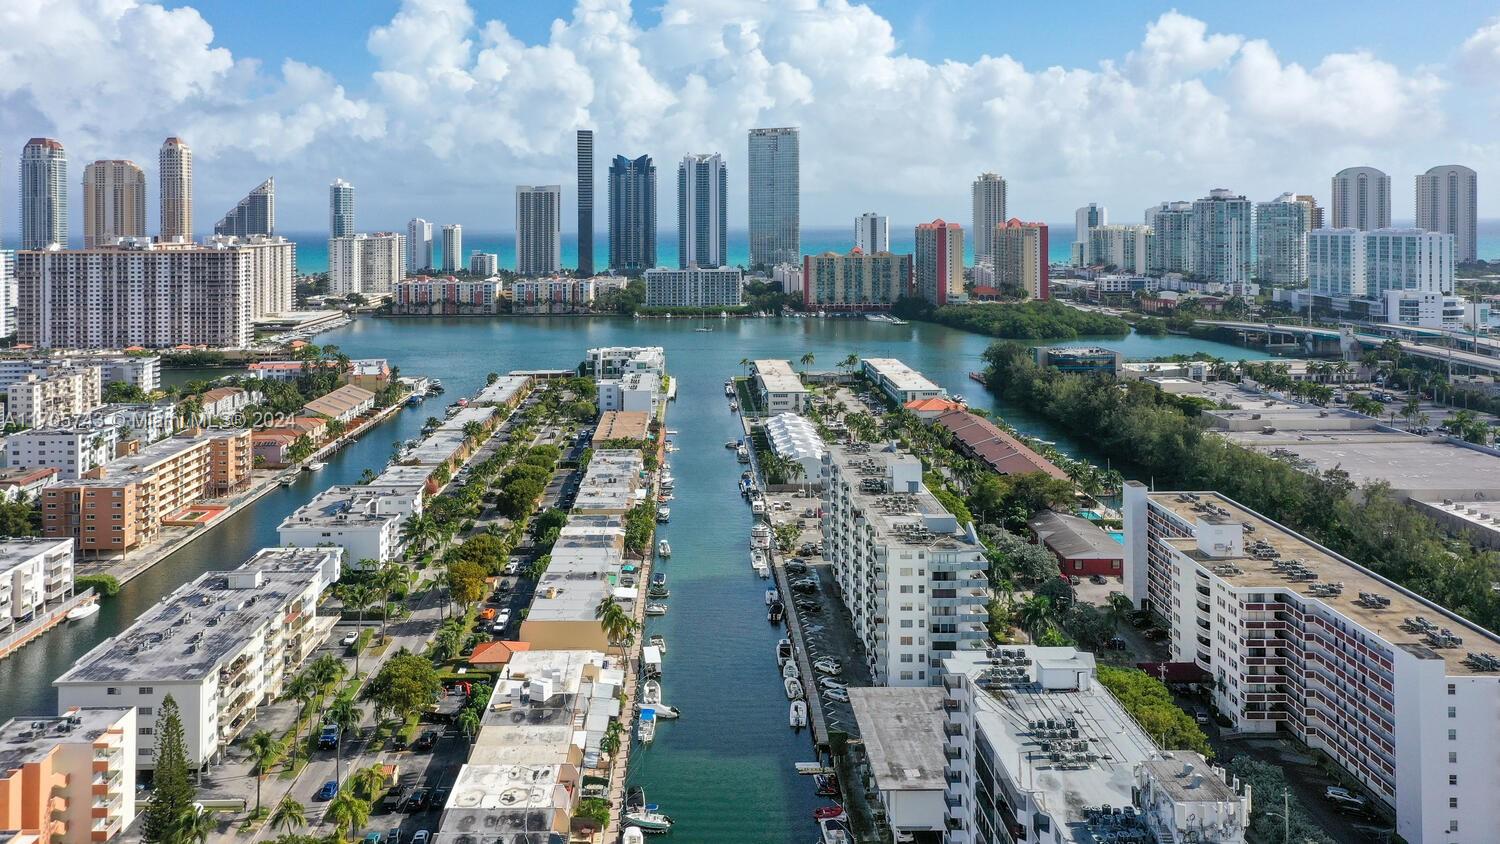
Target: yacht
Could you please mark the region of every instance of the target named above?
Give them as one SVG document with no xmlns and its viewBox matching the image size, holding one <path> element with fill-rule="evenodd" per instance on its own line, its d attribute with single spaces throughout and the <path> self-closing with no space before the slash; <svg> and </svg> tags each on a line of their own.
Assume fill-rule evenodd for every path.
<svg viewBox="0 0 1500 844">
<path fill-rule="evenodd" d="M 648 642 L 649 646 L 656 647 L 664 654 L 667 652 L 667 647 L 665 637 L 660 634 L 655 634 L 650 637 Z"/>
<path fill-rule="evenodd" d="M 740 409 L 736 400 L 731 400 L 729 404 L 729 408 L 732 412 L 736 412 Z"/>
<path fill-rule="evenodd" d="M 314 461 L 306 464 L 302 467 L 304 471 L 315 472 L 320 470 L 326 467 L 326 463 L 317 461 Z"/>
<path fill-rule="evenodd" d="M 799 729 L 807 726 L 807 711 L 806 702 L 802 700 L 795 700 L 790 703 L 789 720 L 789 726 L 794 729 Z"/>
<path fill-rule="evenodd" d="M 751 543 L 751 547 L 755 549 L 767 549 L 771 546 L 772 532 L 771 527 L 763 522 L 757 522 L 752 529 Z"/>
<path fill-rule="evenodd" d="M 735 440 L 729 440 L 724 443 L 724 448 L 731 450 L 737 449 L 739 443 Z"/>
<path fill-rule="evenodd" d="M 755 573 L 762 579 L 769 579 L 771 576 L 771 570 L 769 565 L 763 561 L 755 565 Z"/>
<path fill-rule="evenodd" d="M 800 679 L 800 673 L 795 660 L 789 660 L 782 665 L 782 675 L 784 679 L 791 678 Z"/>
<path fill-rule="evenodd" d="M 724 384 L 724 395 L 727 397 L 732 397 L 735 393 L 734 387 L 732 381 L 726 381 Z"/>
<path fill-rule="evenodd" d="M 747 464 L 750 462 L 750 457 L 748 448 L 742 444 L 737 446 L 736 453 L 738 463 Z"/>
<path fill-rule="evenodd" d="M 645 615 L 652 616 L 664 616 L 667 612 L 667 605 L 658 603 L 648 603 L 645 607 L 644 611 Z"/>
<path fill-rule="evenodd" d="M 760 516 L 765 515 L 766 511 L 765 502 L 761 499 L 757 498 L 751 502 L 752 512 L 753 516 Z"/>
<path fill-rule="evenodd" d="M 661 703 L 661 686 L 659 681 L 654 679 L 645 681 L 642 686 L 642 692 L 640 702 L 641 706 L 646 707 L 652 707 Z"/>
<path fill-rule="evenodd" d="M 427 392 L 431 394 L 440 394 L 445 391 L 440 379 L 434 378 L 428 380 Z"/>
<path fill-rule="evenodd" d="M 658 510 L 656 517 L 656 521 L 659 523 L 667 523 L 670 519 L 670 507 L 663 507 Z"/>
<path fill-rule="evenodd" d="M 665 538 L 658 543 L 658 555 L 665 558 L 671 556 L 671 547 L 669 543 Z"/>
<path fill-rule="evenodd" d="M 98 613 L 100 608 L 97 601 L 91 601 L 73 608 L 66 613 L 66 619 L 69 621 L 79 621 L 92 616 Z"/>
</svg>

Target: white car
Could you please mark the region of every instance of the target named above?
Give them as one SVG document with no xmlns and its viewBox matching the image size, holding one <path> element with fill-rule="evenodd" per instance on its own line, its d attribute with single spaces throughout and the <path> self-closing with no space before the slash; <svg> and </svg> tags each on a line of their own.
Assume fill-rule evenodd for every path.
<svg viewBox="0 0 1500 844">
<path fill-rule="evenodd" d="M 841 692 L 847 690 L 847 684 L 832 677 L 825 676 L 818 679 L 818 685 L 822 688 L 826 690 L 832 691 L 836 690 Z"/>
<path fill-rule="evenodd" d="M 849 697 L 847 691 L 843 689 L 825 689 L 823 694 L 827 699 L 839 702 L 849 702 Z"/>
<path fill-rule="evenodd" d="M 511 610 L 508 608 L 499 610 L 493 626 L 498 629 L 502 629 L 507 626 L 511 618 Z"/>
<path fill-rule="evenodd" d="M 1341 787 L 1330 786 L 1325 789 L 1325 798 L 1344 809 L 1361 810 L 1366 807 L 1366 798 Z"/>
<path fill-rule="evenodd" d="M 359 635 L 359 631 L 351 631 L 344 636 L 340 641 L 342 646 L 347 647 L 354 645 L 358 641 Z"/>
</svg>

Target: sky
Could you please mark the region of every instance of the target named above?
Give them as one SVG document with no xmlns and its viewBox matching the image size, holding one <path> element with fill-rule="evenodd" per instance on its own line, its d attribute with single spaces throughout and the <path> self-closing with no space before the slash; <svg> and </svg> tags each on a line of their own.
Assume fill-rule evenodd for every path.
<svg viewBox="0 0 1500 844">
<path fill-rule="evenodd" d="M 565 231 L 575 228 L 574 129 L 596 130 L 596 231 L 604 232 L 607 160 L 615 154 L 655 158 L 662 227 L 675 220 L 675 163 L 686 153 L 722 152 L 729 168 L 731 229 L 744 228 L 746 131 L 759 125 L 801 127 L 803 227 L 846 226 L 862 211 L 879 210 L 900 227 L 940 217 L 969 224 L 969 183 L 984 170 L 1007 178 L 1010 215 L 1058 223 L 1090 200 L 1110 207 L 1112 222 L 1138 221 L 1145 207 L 1226 187 L 1261 201 L 1289 191 L 1327 198 L 1331 173 L 1355 164 L 1379 167 L 1392 177 L 1394 218 L 1412 217 L 1414 175 L 1438 164 L 1464 163 L 1480 172 L 1480 217 L 1500 217 L 1500 192 L 1483 190 L 1500 166 L 1500 21 L 1495 4 L 1452 2 L 1426 6 L 1416 26 L 1409 3 L 1238 2 L 1023 4 L 954 0 L 579 0 L 571 3 L 540 0 L 5 0 L 0 3 L 0 232 L 14 244 L 18 152 L 29 136 L 54 136 L 69 150 L 74 235 L 81 234 L 82 168 L 96 158 L 131 158 L 148 171 L 150 228 L 156 227 L 156 152 L 164 136 L 181 135 L 195 152 L 195 228 L 201 233 L 264 177 L 276 177 L 280 231 L 317 231 L 327 227 L 327 184 L 337 177 L 353 182 L 360 230 L 399 229 L 414 215 L 484 233 L 513 228 L 515 184 L 562 184 Z"/>
</svg>

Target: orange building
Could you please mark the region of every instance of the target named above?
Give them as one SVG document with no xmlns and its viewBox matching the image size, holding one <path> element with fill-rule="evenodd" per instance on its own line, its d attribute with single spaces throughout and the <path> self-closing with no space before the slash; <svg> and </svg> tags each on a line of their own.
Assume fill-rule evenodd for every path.
<svg viewBox="0 0 1500 844">
<path fill-rule="evenodd" d="M 0 829 L 15 831 L 20 838 L 33 836 L 42 844 L 80 844 L 109 841 L 131 824 L 136 814 L 135 789 L 136 709 L 128 708 L 74 708 L 59 716 L 17 718 L 0 725 Z"/>
</svg>

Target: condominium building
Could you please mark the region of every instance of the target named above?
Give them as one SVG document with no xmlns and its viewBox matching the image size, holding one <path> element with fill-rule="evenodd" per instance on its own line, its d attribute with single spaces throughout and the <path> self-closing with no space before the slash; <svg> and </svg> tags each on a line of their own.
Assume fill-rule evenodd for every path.
<svg viewBox="0 0 1500 844">
<path fill-rule="evenodd" d="M 60 481 L 74 481 L 114 458 L 118 439 L 118 431 L 114 426 L 81 424 L 67 427 L 27 429 L 11 435 L 5 439 L 6 465 L 12 468 L 29 468 L 50 467 L 58 469 Z"/>
<path fill-rule="evenodd" d="M 893 402 L 900 406 L 912 401 L 945 396 L 945 391 L 900 360 L 892 358 L 866 358 L 861 361 L 862 372 Z"/>
<path fill-rule="evenodd" d="M 748 208 L 750 264 L 752 268 L 767 268 L 778 264 L 795 262 L 800 259 L 800 132 L 796 127 L 750 129 L 748 136 Z M 716 266 L 723 266 L 728 260 L 721 260 Z"/>
<path fill-rule="evenodd" d="M 595 268 L 593 243 L 594 211 L 594 135 L 593 130 L 578 130 L 576 134 L 576 159 L 578 202 L 577 209 L 578 255 L 578 273 L 584 276 L 593 275 Z"/>
<path fill-rule="evenodd" d="M 1190 271 L 1192 203 L 1176 201 L 1161 203 L 1144 211 L 1144 224 L 1151 228 L 1147 244 L 1146 272 L 1153 274 L 1179 273 L 1184 275 Z"/>
<path fill-rule="evenodd" d="M 1006 222 L 1006 181 L 998 174 L 987 172 L 981 174 L 971 185 L 972 208 L 971 229 L 973 236 L 974 254 L 977 262 L 980 257 L 992 254 L 993 248 L 992 243 L 996 227 Z"/>
<path fill-rule="evenodd" d="M 421 493 L 408 489 L 392 489 L 375 486 L 332 486 L 285 518 L 278 527 L 278 541 L 284 546 L 334 546 L 344 549 L 347 563 L 356 567 L 366 560 L 382 563 L 399 558 L 404 549 L 401 528 L 409 517 L 421 511 Z"/>
<path fill-rule="evenodd" d="M 1238 733 L 1283 733 L 1324 754 L 1396 813 L 1396 832 L 1408 842 L 1489 842 L 1500 823 L 1500 807 L 1492 798 L 1493 762 L 1500 740 L 1492 715 L 1500 704 L 1500 637 L 1297 533 L 1217 493 L 1153 493 L 1134 481 L 1125 484 L 1126 594 L 1169 624 L 1172 660 L 1194 663 L 1211 677 L 1215 706 Z"/>
<path fill-rule="evenodd" d="M 806 485 L 819 485 L 821 476 L 823 458 L 826 453 L 826 447 L 814 424 L 796 412 L 781 412 L 769 418 L 764 427 L 768 445 L 776 456 L 800 467 L 800 474 L 794 473 L 793 481 Z M 791 406 L 793 402 L 785 401 L 786 406 Z"/>
<path fill-rule="evenodd" d="M 1209 280 L 1221 283 L 1235 296 L 1251 295 L 1250 276 L 1253 242 L 1253 205 L 1243 196 L 1224 189 L 1213 189 L 1208 196 L 1193 202 L 1190 223 L 1190 272 Z"/>
<path fill-rule="evenodd" d="M 1050 298 L 1049 242 L 1048 225 L 1038 222 L 1024 222 L 1014 217 L 996 227 L 992 235 L 988 262 L 992 275 L 992 286 L 1020 291 L 1030 299 L 1045 300 Z"/>
<path fill-rule="evenodd" d="M 1477 257 L 1477 175 L 1473 169 L 1460 165 L 1445 165 L 1432 168 L 1425 173 L 1416 176 L 1416 228 L 1454 235 L 1454 259 L 1461 263 L 1473 263 Z"/>
<path fill-rule="evenodd" d="M 41 503 L 43 535 L 50 537 L 75 539 L 80 553 L 121 554 L 155 537 L 166 524 L 182 518 L 184 524 L 192 524 L 196 515 L 183 510 L 203 498 L 225 494 L 249 483 L 252 466 L 251 436 L 248 430 L 227 429 L 183 434 L 145 446 L 136 453 L 90 469 L 76 480 L 64 481 L 44 489 Z"/>
<path fill-rule="evenodd" d="M 181 345 L 244 349 L 253 341 L 253 321 L 259 313 L 290 310 L 295 274 L 295 243 L 278 238 L 216 238 L 203 244 L 150 242 L 140 239 L 83 250 L 52 249 L 17 253 L 19 341 L 41 348 L 118 349 L 134 346 L 164 348 Z"/>
<path fill-rule="evenodd" d="M 1391 227 L 1391 206 L 1390 179 L 1385 173 L 1375 168 L 1362 166 L 1341 170 L 1332 177 L 1330 228 L 1353 228 L 1365 231 Z"/>
<path fill-rule="evenodd" d="M 11 382 L 6 389 L 6 413 L 8 420 L 32 427 L 40 427 L 70 424 L 101 404 L 101 369 L 93 366 L 73 367 L 54 367 L 41 373 L 32 372 Z"/>
<path fill-rule="evenodd" d="M 275 187 L 274 178 L 268 178 L 257 186 L 222 217 L 214 226 L 214 234 L 246 238 L 258 235 L 271 237 L 275 231 Z"/>
<path fill-rule="evenodd" d="M 823 460 L 822 529 L 826 552 L 865 652 L 875 685 L 930 686 L 938 682 L 940 661 L 956 651 L 983 647 L 988 635 L 985 624 L 990 593 L 984 549 L 971 524 L 961 525 L 922 483 L 922 460 L 908 453 L 858 444 L 829 447 Z"/>
<path fill-rule="evenodd" d="M 1414 229 L 1389 228 L 1366 231 L 1353 228 L 1326 228 L 1308 232 L 1308 284 L 1313 294 L 1382 300 L 1388 291 L 1417 291 L 1450 295 L 1454 289 L 1454 235 Z"/>
<path fill-rule="evenodd" d="M 692 268 L 682 269 L 655 268 L 645 271 L 646 307 L 684 307 L 707 308 L 739 307 L 742 303 L 743 282 L 740 268 Z"/>
<path fill-rule="evenodd" d="M 99 382 L 104 385 L 120 382 L 134 386 L 148 393 L 160 388 L 161 357 L 143 353 L 135 354 L 67 353 L 61 354 L 0 358 L 0 392 L 7 392 L 10 385 L 32 376 L 43 377 L 68 369 L 96 369 L 99 373 Z"/>
<path fill-rule="evenodd" d="M 408 315 L 471 314 L 497 314 L 503 296 L 501 281 L 497 276 L 480 280 L 461 280 L 451 276 L 439 278 L 423 277 L 403 279 L 395 285 L 393 301 L 394 313 Z"/>
<path fill-rule="evenodd" d="M 343 296 L 356 293 L 366 296 L 381 296 L 392 292 L 396 286 L 406 276 L 405 239 L 401 234 L 384 232 L 373 234 L 356 234 L 334 238 L 329 240 L 329 289 L 332 294 Z"/>
<path fill-rule="evenodd" d="M 1300 287 L 1306 282 L 1308 275 L 1308 234 L 1312 229 L 1312 208 L 1290 193 L 1284 193 L 1270 202 L 1257 203 L 1255 207 L 1256 257 L 1255 277 L 1259 282 L 1284 287 Z"/>
<path fill-rule="evenodd" d="M 434 240 L 432 223 L 422 218 L 413 218 L 408 222 L 406 246 L 406 267 L 409 274 L 436 269 L 434 262 Z"/>
<path fill-rule="evenodd" d="M 1294 198 L 1299 202 L 1306 204 L 1309 208 L 1310 220 L 1310 229 L 1316 229 L 1323 228 L 1325 223 L 1324 209 L 1320 207 L 1315 196 L 1308 194 L 1299 194 Z"/>
<path fill-rule="evenodd" d="M 132 824 L 137 814 L 135 766 L 138 728 L 137 710 L 127 706 L 104 708 L 69 708 L 57 716 L 20 716 L 0 725 L 0 819 L 1 837 L 12 844 L 93 844 L 113 840 Z"/>
<path fill-rule="evenodd" d="M 598 406 L 601 411 L 618 411 L 645 412 L 654 415 L 665 397 L 664 377 L 666 373 L 664 350 L 660 347 L 607 347 L 588 350 L 587 365 L 598 383 Z"/>
<path fill-rule="evenodd" d="M 656 169 L 650 157 L 645 155 L 632 159 L 617 155 L 611 163 L 608 180 L 610 269 L 629 275 L 636 275 L 657 265 L 656 218 Z"/>
<path fill-rule="evenodd" d="M 689 154 L 680 162 L 678 172 L 678 244 L 679 268 L 700 267 L 719 267 L 727 265 L 727 175 L 722 157 L 716 154 Z"/>
<path fill-rule="evenodd" d="M 516 189 L 516 226 L 517 274 L 525 276 L 557 274 L 562 271 L 561 252 L 561 188 L 557 185 L 519 185 Z"/>
<path fill-rule="evenodd" d="M 57 481 L 58 470 L 52 467 L 34 468 L 19 467 L 0 469 L 0 499 L 8 502 L 25 501 L 34 501 L 40 497 L 41 491 Z"/>
<path fill-rule="evenodd" d="M 354 186 L 341 178 L 336 180 L 330 185 L 329 201 L 330 239 L 353 236 L 356 232 L 354 216 L 355 201 Z"/>
<path fill-rule="evenodd" d="M 71 539 L 50 540 L 35 538 L 0 538 L 0 655 L 6 654 L 14 643 L 11 639 L 30 622 L 57 608 L 74 594 L 74 547 Z"/>
<path fill-rule="evenodd" d="M 804 257 L 802 268 L 802 289 L 805 307 L 815 310 L 886 310 L 899 299 L 907 295 L 911 289 L 913 260 L 910 254 L 866 253 L 856 250 L 846 254 L 830 252 Z"/>
<path fill-rule="evenodd" d="M 342 553 L 338 548 L 278 548 L 261 550 L 236 570 L 208 572 L 185 584 L 140 615 L 130 627 L 92 649 L 55 681 L 60 708 L 105 706 L 134 707 L 138 715 L 136 769 L 155 768 L 156 728 L 163 698 L 171 694 L 180 711 L 188 764 L 194 768 L 214 762 L 255 717 L 256 707 L 275 698 L 325 638 L 336 618 L 317 616 L 318 596 L 339 577 Z"/>
<path fill-rule="evenodd" d="M 69 216 L 68 208 L 67 155 L 61 143 L 51 138 L 31 138 L 23 148 L 20 166 L 20 234 L 19 249 L 24 250 L 40 250 L 56 244 L 65 247 L 69 244 L 68 234 Z"/>
<path fill-rule="evenodd" d="M 451 273 L 463 271 L 464 267 L 463 261 L 462 228 L 461 224 L 445 224 L 442 228 L 441 268 L 444 273 Z"/>
<path fill-rule="evenodd" d="M 771 415 L 785 412 L 802 413 L 810 403 L 810 393 L 788 360 L 780 359 L 760 359 L 752 362 L 751 369 L 755 391 L 765 411 Z"/>
<path fill-rule="evenodd" d="M 146 189 L 144 172 L 130 160 L 98 160 L 86 166 L 83 179 L 83 198 L 84 244 L 86 248 L 111 243 L 120 238 L 137 238 L 146 236 Z"/>
<path fill-rule="evenodd" d="M 1257 793 L 1194 751 L 1164 750 L 1097 678 L 1094 654 L 1067 647 L 1023 646 L 959 652 L 942 661 L 942 689 L 850 689 L 850 696 L 883 801 L 890 807 L 892 827 L 900 832 L 945 831 L 944 841 L 954 844 L 1006 844 L 1016 841 L 1094 844 L 1104 841 L 1212 842 L 1216 844 L 1245 844 L 1253 801 L 1273 799 Z M 906 723 L 891 723 L 891 715 L 906 713 Z"/>
<path fill-rule="evenodd" d="M 519 279 L 510 285 L 511 308 L 514 313 L 533 314 L 555 314 L 586 313 L 592 308 L 596 292 L 593 280 L 567 277 Z"/>
<path fill-rule="evenodd" d="M 477 250 L 472 250 L 469 256 L 468 265 L 468 274 L 486 278 L 498 275 L 499 271 L 499 256 L 495 253 L 488 253 Z"/>
<path fill-rule="evenodd" d="M 586 364 L 591 376 L 597 379 L 608 379 L 632 372 L 653 372 L 658 375 L 664 374 L 666 368 L 663 346 L 651 347 L 601 347 L 588 349 Z"/>
<path fill-rule="evenodd" d="M 309 414 L 325 416 L 346 424 L 374 409 L 375 393 L 368 389 L 351 384 L 347 384 L 304 404 L 304 411 Z"/>
<path fill-rule="evenodd" d="M 604 448 L 594 451 L 579 487 L 572 510 L 575 515 L 598 515 L 623 516 L 636 505 L 638 498 L 637 492 L 645 486 L 643 457 L 637 448 Z M 627 408 L 625 412 L 634 412 L 634 408 Z"/>
<path fill-rule="evenodd" d="M 191 241 L 193 237 L 193 187 L 192 154 L 190 147 L 178 137 L 172 136 L 165 139 L 158 153 L 160 208 L 160 231 L 161 239 L 168 242 L 178 240 Z"/>
<path fill-rule="evenodd" d="M 1091 228 L 1089 234 L 1089 253 L 1092 265 L 1112 266 L 1124 273 L 1145 274 L 1148 262 L 1148 241 L 1152 232 L 1150 226 L 1133 224 L 1106 224 Z"/>
<path fill-rule="evenodd" d="M 963 292 L 964 251 L 962 227 L 956 224 L 937 219 L 930 223 L 917 225 L 915 233 L 915 250 L 913 294 L 937 306 L 948 304 L 950 298 L 961 297 Z"/>
<path fill-rule="evenodd" d="M 872 254 L 890 251 L 889 217 L 875 212 L 865 212 L 854 220 L 854 248 L 865 254 Z"/>
<path fill-rule="evenodd" d="M 1075 238 L 1072 251 L 1072 262 L 1078 266 L 1091 266 L 1094 262 L 1090 251 L 1089 232 L 1093 227 L 1108 224 L 1107 208 L 1096 203 L 1090 203 L 1075 210 Z"/>
</svg>

